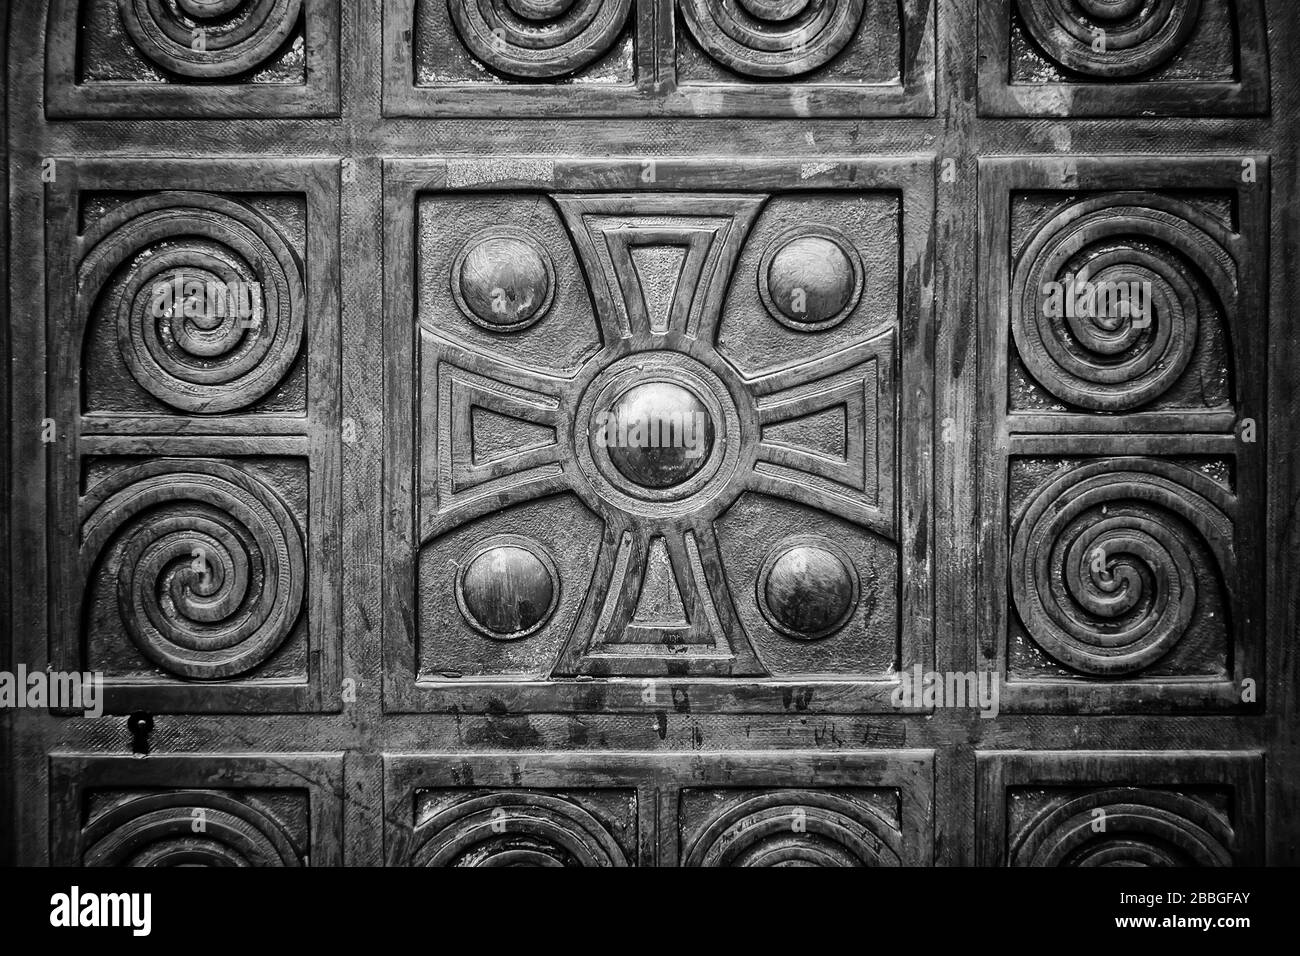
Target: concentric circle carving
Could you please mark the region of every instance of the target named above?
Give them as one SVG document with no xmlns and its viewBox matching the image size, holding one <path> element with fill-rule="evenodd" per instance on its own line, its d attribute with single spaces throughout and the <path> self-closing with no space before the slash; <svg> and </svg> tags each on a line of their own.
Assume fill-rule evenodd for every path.
<svg viewBox="0 0 1300 956">
<path fill-rule="evenodd" d="M 1207 288 L 1227 302 L 1232 294 L 1231 262 L 1220 244 L 1195 224 L 1180 216 L 1178 206 L 1158 198 L 1125 194 L 1076 203 L 1055 216 L 1038 231 L 1017 264 L 1012 288 L 1012 328 L 1019 355 L 1034 378 L 1058 399 L 1089 410 L 1113 412 L 1129 410 L 1158 398 L 1182 376 L 1197 346 L 1198 332 L 1206 320 L 1200 288 Z"/>
<path fill-rule="evenodd" d="M 1183 794 L 1151 789 L 1111 788 L 1056 802 L 1031 822 L 1011 850 L 1010 863 L 1014 866 L 1122 866 L 1171 867 L 1232 865 L 1227 827 L 1209 807 Z"/>
<path fill-rule="evenodd" d="M 528 79 L 554 78 L 577 71 L 607 53 L 625 25 L 632 0 L 449 0 L 451 15 L 457 31 L 465 45 L 482 62 L 506 75 Z"/>
<path fill-rule="evenodd" d="M 863 12 L 864 0 L 746 0 L 736 3 L 719 0 L 680 0 L 679 6 L 691 35 L 712 57 L 733 71 L 758 78 L 786 78 L 809 72 L 829 62 L 847 46 L 857 29 Z"/>
<path fill-rule="evenodd" d="M 757 601 L 763 616 L 779 632 L 794 639 L 811 641 L 827 637 L 842 628 L 851 618 L 859 602 L 860 583 L 853 561 L 839 546 L 828 540 L 817 536 L 795 536 L 781 541 L 769 552 L 760 569 L 757 580 Z"/>
<path fill-rule="evenodd" d="M 771 315 L 784 325 L 797 331 L 822 331 L 836 326 L 850 315 L 860 298 L 863 285 L 863 272 L 860 257 L 852 243 L 840 231 L 827 227 L 801 226 L 787 231 L 771 242 L 764 253 L 759 266 L 758 285 L 760 297 Z"/>
<path fill-rule="evenodd" d="M 191 192 L 171 192 L 129 203 L 106 216 L 98 226 L 105 233 L 83 263 L 83 273 L 106 289 L 105 314 L 115 322 L 119 349 L 124 363 L 138 383 L 159 400 L 186 413 L 217 413 L 248 406 L 275 389 L 299 354 L 303 337 L 305 301 L 301 264 L 279 231 L 261 215 L 244 205 L 218 196 Z M 215 292 L 211 295 L 160 299 L 158 292 L 185 288 L 192 283 Z"/>
<path fill-rule="evenodd" d="M 510 791 L 471 797 L 440 812 L 421 828 L 429 833 L 414 853 L 413 864 L 419 866 L 486 866 L 621 867 L 629 865 L 623 850 L 604 824 L 586 809 L 571 801 L 547 793 Z"/>
<path fill-rule="evenodd" d="M 1222 573 L 1230 575 L 1232 526 L 1222 509 L 1185 482 L 1180 468 L 1161 461 L 1137 458 L 1104 460 L 1068 470 L 1045 485 L 1031 501 L 1016 529 L 1011 556 L 1011 584 L 1016 607 L 1032 640 L 1055 659 L 1084 673 L 1101 676 L 1131 674 L 1165 657 L 1186 633 L 1196 608 L 1199 589 L 1214 586 L 1212 581 L 1198 581 L 1192 551 L 1199 547 L 1216 556 Z"/>
<path fill-rule="evenodd" d="M 179 75 L 199 79 L 218 79 L 234 77 L 260 67 L 279 49 L 295 28 L 300 18 L 301 0 L 122 0 L 118 0 L 118 10 L 127 33 L 138 50 L 154 64 Z"/>
<path fill-rule="evenodd" d="M 85 866 L 209 866 L 216 867 L 301 866 L 301 861 L 277 822 L 255 808 L 216 791 L 179 791 L 134 798 L 106 813 L 87 828 L 84 841 L 87 848 L 83 860 Z"/>
<path fill-rule="evenodd" d="M 686 850 L 682 865 L 707 867 L 758 866 L 850 867 L 859 866 L 900 866 L 894 836 L 883 822 L 845 798 L 826 792 L 791 790 L 756 795 L 740 801 L 711 821 Z"/>
<path fill-rule="evenodd" d="M 1200 14 L 1201 0 L 1020 0 L 1019 8 L 1027 28 L 1034 39 L 1053 60 L 1069 69 L 1098 78 L 1126 78 L 1149 72 L 1169 61 L 1187 42 Z"/>
<path fill-rule="evenodd" d="M 215 680 L 243 674 L 265 661 L 287 637 L 301 614 L 305 584 L 304 545 L 296 523 L 279 497 L 259 480 L 219 462 L 160 460 L 126 470 L 87 521 L 85 553 L 94 561 L 112 537 L 121 542 L 115 574 L 118 612 L 131 639 L 150 662 L 174 674 L 197 680 Z"/>
<path fill-rule="evenodd" d="M 552 557 L 534 540 L 520 535 L 498 535 L 476 545 L 459 560 L 455 586 L 456 600 L 465 620 L 482 634 L 497 640 L 516 640 L 529 636 L 542 628 L 554 612 L 560 597 L 560 578 Z"/>
<path fill-rule="evenodd" d="M 455 300 L 466 316 L 481 326 L 495 332 L 513 332 L 529 327 L 546 315 L 553 299 L 555 287 L 555 272 L 553 262 L 544 247 L 535 238 L 520 230 L 493 227 L 480 232 L 466 242 L 454 260 L 451 275 L 451 288 Z"/>
<path fill-rule="evenodd" d="M 719 491 L 734 473 L 740 452 L 740 415 L 725 383 L 712 370 L 685 354 L 666 351 L 638 352 L 610 364 L 588 385 L 577 407 L 575 449 L 579 467 L 599 497 L 626 512 L 660 517 L 692 510 L 702 497 Z M 684 410 L 701 407 L 704 446 L 697 458 L 688 460 L 679 449 L 631 448 L 610 447 L 609 427 L 612 413 L 628 394 L 648 388 L 647 398 L 662 407 L 647 418 L 665 418 L 669 404 Z"/>
</svg>

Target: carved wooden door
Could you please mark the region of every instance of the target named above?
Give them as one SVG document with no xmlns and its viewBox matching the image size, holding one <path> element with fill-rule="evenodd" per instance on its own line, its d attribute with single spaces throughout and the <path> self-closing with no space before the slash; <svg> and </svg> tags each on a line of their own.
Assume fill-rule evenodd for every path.
<svg viewBox="0 0 1300 956">
<path fill-rule="evenodd" d="M 1228 0 L 52 0 L 13 8 L 8 39 L 10 448 L 9 669 L 102 678 L 101 716 L 61 699 L 6 711 L 10 850 L 18 862 L 612 866 L 1229 864 L 1295 861 L 1294 616 L 1293 435 L 1284 370 L 1297 345 L 1275 259 L 1296 243 L 1275 215 L 1293 187 L 1270 180 L 1297 106 L 1292 88 L 1270 80 L 1268 45 L 1300 35 L 1287 3 Z"/>
</svg>

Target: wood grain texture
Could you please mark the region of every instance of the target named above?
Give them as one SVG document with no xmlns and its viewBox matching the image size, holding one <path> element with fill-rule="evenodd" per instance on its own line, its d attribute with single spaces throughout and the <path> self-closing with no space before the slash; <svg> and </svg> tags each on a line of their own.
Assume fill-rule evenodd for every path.
<svg viewBox="0 0 1300 956">
<path fill-rule="evenodd" d="M 547 820 L 596 819 L 635 866 L 721 858 L 709 827 L 801 807 L 828 832 L 873 833 L 884 791 L 910 792 L 919 829 L 899 845 L 910 863 L 1010 863 L 1016 846 L 1067 846 L 1033 818 L 1125 791 L 1160 826 L 1190 819 L 1209 860 L 1293 864 L 1300 860 L 1296 554 L 1296 304 L 1288 280 L 1296 249 L 1296 4 L 1261 0 L 1253 32 L 1203 34 L 1146 74 L 1100 76 L 1049 61 L 1025 24 L 1007 21 L 1004 44 L 975 41 L 1000 4 L 946 0 L 912 5 L 911 79 L 833 78 L 872 38 L 856 34 L 847 53 L 796 77 L 757 78 L 723 65 L 698 45 L 672 3 L 634 3 L 622 39 L 651 37 L 567 77 L 513 81 L 490 71 L 438 79 L 403 42 L 402 5 L 364 0 L 321 6 L 337 17 L 319 87 L 337 92 L 316 105 L 291 76 L 307 63 L 272 55 L 257 80 L 186 80 L 97 45 L 83 83 L 45 85 L 70 36 L 41 4 L 14 4 L 7 41 L 8 253 L 6 651 L 31 670 L 56 663 L 64 583 L 51 571 L 81 548 L 49 527 L 93 483 L 145 462 L 249 463 L 316 540 L 307 555 L 334 567 L 335 589 L 307 588 L 308 613 L 337 614 L 336 659 L 306 660 L 322 677 L 307 689 L 151 677 L 117 686 L 101 719 L 22 708 L 0 713 L 7 736 L 4 833 L 20 863 L 69 859 L 90 819 L 62 804 L 65 757 L 97 807 L 140 785 L 196 801 L 222 766 L 235 769 L 235 801 L 260 803 L 292 842 L 296 815 L 318 780 L 337 780 L 339 830 L 323 831 L 309 862 L 409 863 L 417 813 L 457 820 L 469 799 L 521 813 L 520 791 L 537 792 Z M 390 513 L 390 503 L 417 500 L 413 350 L 392 347 L 399 303 L 403 337 L 418 325 L 417 224 L 458 203 L 502 202 L 503 222 L 447 216 L 426 247 L 458 229 L 535 226 L 550 200 L 615 194 L 671 204 L 693 194 L 803 202 L 857 246 L 907 237 L 898 270 L 920 340 L 898 339 L 897 352 L 922 356 L 902 394 L 915 413 L 898 417 L 900 478 L 921 496 L 896 496 L 900 534 L 931 543 L 901 556 L 929 573 L 898 624 L 925 636 L 911 661 L 942 672 L 988 671 L 1014 647 L 1024 692 L 1005 684 L 997 720 L 967 707 L 892 708 L 895 678 L 668 676 L 647 702 L 641 677 L 449 677 L 418 661 L 419 606 L 402 595 L 412 579 L 391 573 L 416 516 Z M 142 386 L 125 368 L 115 333 L 91 359 L 89 407 L 73 406 L 77 443 L 39 441 L 84 357 L 62 347 L 79 318 L 66 285 L 82 223 L 63 220 L 84 169 L 95 216 L 121 200 L 190 190 L 245 204 L 288 236 L 314 188 L 326 190 L 318 214 L 337 261 L 318 283 L 306 250 L 306 293 L 333 296 L 304 315 L 305 366 L 285 374 L 329 384 L 316 429 L 302 424 L 313 391 L 273 390 L 241 408 L 209 413 L 169 405 L 174 390 Z M 1194 625 L 1202 644 L 1175 643 L 1164 673 L 1081 678 L 1006 628 L 1019 615 L 1008 577 L 1018 518 L 1058 487 L 1070 503 L 1072 473 L 1119 457 L 1193 472 L 1225 489 L 1231 545 L 1195 533 L 1169 549 L 1203 601 L 1225 593 L 1219 550 L 1230 547 L 1251 628 Z M 1142 380 L 1149 393 L 1118 412 L 1088 407 L 1068 377 L 1020 361 L 1010 302 L 1016 260 L 1036 235 L 1071 237 L 1071 223 L 1114 224 L 1077 205 L 1122 193 L 1190 205 L 1227 230 L 1160 225 L 1173 243 L 1204 233 L 1227 257 L 1192 237 L 1174 275 L 1145 259 L 1201 333 L 1219 327 L 1249 343 L 1241 350 L 1202 338 L 1178 381 Z M 827 536 L 763 507 L 744 514 L 767 537 L 740 560 L 756 575 L 785 535 Z M 798 336 L 801 319 L 747 280 L 759 346 Z M 841 209 L 883 195 L 905 197 L 901 226 L 842 227 Z M 596 315 L 575 284 L 522 334 L 560 327 L 557 316 Z M 572 374 L 594 337 L 555 336 L 549 374 Z M 550 276 L 586 275 L 558 211 Z M 913 791 L 887 775 L 920 751 L 933 766 L 929 784 Z M 134 757 L 127 706 L 153 712 L 148 757 Z M 1154 542 L 1187 520 L 1132 506 Z M 1221 301 L 1212 261 L 1238 271 L 1238 302 Z M 857 280 L 824 284 L 822 304 L 853 300 Z M 1261 675 L 1255 703 L 1230 694 L 1245 673 Z M 1255 418 L 1262 441 L 1245 446 L 1234 432 L 1242 416 Z M 781 590 L 752 619 L 775 633 Z M 59 102 L 121 83 L 104 104 Z M 291 470 L 310 462 L 305 512 Z M 806 852 L 778 841 L 743 854 Z M 1220 496 L 1195 477 L 1187 487 L 1211 504 Z M 994 763 L 1017 770 L 986 790 Z M 1202 16 L 1220 17 L 1230 5 L 1202 0 Z M 1260 172 L 1251 189 L 1239 179 L 1245 159 Z M 862 303 L 883 273 L 864 269 Z M 779 229 L 754 248 L 756 272 Z M 284 759 L 314 783 L 270 769 Z M 447 619 L 475 634 L 452 599 Z M 474 257 L 469 274 L 510 258 Z M 497 409 L 531 397 L 506 388 Z M 40 179 L 46 157 L 60 170 L 52 184 Z M 395 777 L 403 760 L 427 776 Z M 1135 263 L 1114 240 L 1102 252 Z M 866 17 L 894 5 L 863 3 Z"/>
</svg>

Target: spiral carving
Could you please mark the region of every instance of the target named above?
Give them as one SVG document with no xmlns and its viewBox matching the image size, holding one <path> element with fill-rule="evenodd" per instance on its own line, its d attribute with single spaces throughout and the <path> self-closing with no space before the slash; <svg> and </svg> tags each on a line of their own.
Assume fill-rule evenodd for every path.
<svg viewBox="0 0 1300 956">
<path fill-rule="evenodd" d="M 1097 78 L 1127 78 L 1149 72 L 1166 63 L 1185 45 L 1195 26 L 1200 13 L 1201 0 L 1019 0 L 1019 9 L 1030 34 L 1048 56 L 1066 68 Z"/>
<path fill-rule="evenodd" d="M 825 792 L 789 790 L 759 794 L 740 801 L 710 822 L 693 841 L 683 857 L 683 866 L 730 867 L 804 866 L 811 867 L 900 866 L 896 831 L 869 812 L 841 796 Z"/>
<path fill-rule="evenodd" d="M 419 866 L 468 866 L 621 867 L 629 865 L 623 850 L 602 822 L 577 803 L 550 794 L 520 791 L 495 793 L 468 798 L 442 811 L 420 828 L 428 834 L 414 854 L 413 863 Z"/>
<path fill-rule="evenodd" d="M 844 49 L 857 30 L 863 11 L 863 0 L 680 0 L 680 8 L 691 35 L 713 57 L 729 69 L 757 78 L 785 78 L 808 72 L 827 63 Z"/>
<path fill-rule="evenodd" d="M 254 807 L 216 791 L 177 791 L 133 798 L 93 822 L 84 833 L 84 866 L 100 867 L 209 866 L 215 867 L 302 866 L 297 852 L 276 821 Z"/>
<path fill-rule="evenodd" d="M 213 681 L 245 673 L 265 661 L 288 636 L 301 614 L 305 584 L 304 545 L 298 528 L 282 500 L 262 482 L 227 465 L 211 461 L 162 459 L 124 470 L 92 496 L 83 549 L 87 561 L 95 562 L 111 538 L 122 542 L 115 573 L 118 611 L 129 635 L 141 652 L 155 665 L 181 677 Z"/>
<path fill-rule="evenodd" d="M 275 227 L 251 208 L 218 196 L 192 192 L 164 192 L 131 202 L 105 216 L 87 238 L 91 249 L 81 268 L 81 295 L 96 298 L 106 290 L 104 314 L 114 321 L 121 358 L 137 382 L 160 401 L 188 413 L 224 412 L 257 402 L 279 384 L 300 351 L 304 324 L 304 291 L 301 263 Z M 199 287 L 216 292 L 188 299 L 160 297 L 160 292 Z M 165 311 L 159 309 L 161 300 L 171 303 Z"/>
<path fill-rule="evenodd" d="M 608 51 L 627 21 L 632 0 L 448 0 L 451 16 L 462 42 L 482 62 L 506 75 L 529 79 L 553 78 L 574 72 L 598 59 Z"/>
<path fill-rule="evenodd" d="M 1165 656 L 1184 635 L 1193 616 L 1201 587 L 1213 587 L 1212 581 L 1198 581 L 1191 552 L 1198 547 L 1213 555 L 1226 579 L 1233 580 L 1233 527 L 1227 513 L 1232 506 L 1225 491 L 1213 482 L 1179 466 L 1153 459 L 1121 458 L 1092 462 L 1055 477 L 1031 501 L 1015 532 L 1011 558 L 1011 582 L 1015 604 L 1028 633 L 1039 646 L 1059 662 L 1088 674 L 1111 677 L 1141 670 Z"/>
<path fill-rule="evenodd" d="M 1017 264 L 1012 291 L 1012 328 L 1019 355 L 1033 377 L 1057 398 L 1089 410 L 1111 412 L 1130 410 L 1161 396 L 1182 376 L 1197 346 L 1198 331 L 1206 321 L 1206 288 L 1223 304 L 1232 303 L 1236 288 L 1234 263 L 1217 237 L 1223 230 L 1180 202 L 1151 194 L 1125 192 L 1074 203 L 1040 227 Z"/>
<path fill-rule="evenodd" d="M 300 18 L 301 0 L 118 0 L 118 10 L 127 33 L 138 50 L 153 63 L 173 73 L 195 79 L 221 79 L 233 77 L 261 66 L 279 49 L 295 28 Z"/>
<path fill-rule="evenodd" d="M 1010 865 L 1047 867 L 1146 866 L 1153 867 L 1232 866 L 1230 850 L 1231 830 L 1208 806 L 1185 795 L 1161 790 L 1134 788 L 1111 788 L 1056 802 L 1032 821 L 1011 849 Z"/>
</svg>

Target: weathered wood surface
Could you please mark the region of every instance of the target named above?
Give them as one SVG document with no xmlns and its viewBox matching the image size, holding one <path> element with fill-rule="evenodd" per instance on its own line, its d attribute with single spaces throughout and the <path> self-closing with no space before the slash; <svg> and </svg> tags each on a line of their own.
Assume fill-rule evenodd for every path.
<svg viewBox="0 0 1300 956">
<path fill-rule="evenodd" d="M 7 471 L 6 666 L 105 673 L 105 715 L 5 709 L 6 852 L 19 862 L 209 862 L 233 855 L 258 864 L 856 865 L 1300 862 L 1295 573 L 1300 337 L 1294 294 L 1297 89 L 1291 73 L 1300 13 L 1282 0 L 1149 0 L 1145 27 L 1074 0 L 577 1 L 538 45 L 539 3 L 246 0 L 234 21 L 161 23 L 137 0 L 18 4 L 8 25 Z M 160 279 L 257 282 L 259 310 L 247 325 L 150 311 Z M 1049 312 L 1048 295 L 1082 272 L 1142 286 L 1154 320 Z M 701 424 L 701 451 L 600 445 L 601 419 L 659 421 L 686 410 Z M 914 674 L 982 674 L 998 692 L 998 716 L 909 693 Z M 208 842 L 175 844 L 168 835 L 197 808 L 219 823 Z M 1119 807 L 1119 830 L 1079 842 L 1077 819 Z"/>
</svg>

